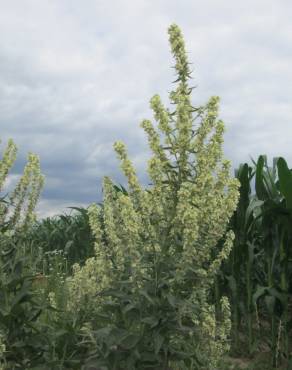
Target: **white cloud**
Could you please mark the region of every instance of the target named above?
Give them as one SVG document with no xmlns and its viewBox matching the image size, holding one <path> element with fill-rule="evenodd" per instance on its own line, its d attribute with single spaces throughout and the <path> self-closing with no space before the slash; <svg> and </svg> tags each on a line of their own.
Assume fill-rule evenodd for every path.
<svg viewBox="0 0 292 370">
<path fill-rule="evenodd" d="M 290 149 L 292 105 L 292 77 L 290 70 L 292 59 L 292 4 L 289 0 L 278 2 L 267 0 L 237 2 L 206 0 L 193 1 L 155 0 L 117 0 L 113 1 L 89 0 L 85 3 L 75 0 L 36 0 L 8 1 L 0 0 L 1 9 L 0 18 L 0 135 L 3 140 L 12 136 L 19 147 L 19 158 L 13 174 L 21 174 L 27 151 L 38 152 L 47 183 L 40 206 L 48 213 L 61 211 L 66 205 L 88 204 L 100 196 L 101 179 L 104 174 L 113 176 L 118 181 L 123 181 L 112 145 L 117 138 L 124 140 L 143 180 L 147 181 L 144 173 L 148 151 L 145 137 L 138 125 L 143 118 L 152 118 L 148 100 L 158 92 L 166 105 L 174 76 L 172 66 L 173 60 L 169 50 L 167 27 L 175 21 L 183 31 L 190 60 L 194 68 L 194 102 L 200 104 L 213 95 L 221 95 L 221 117 L 226 121 L 225 152 L 237 164 L 261 153 L 267 153 L 269 157 L 282 154 L 292 164 L 292 155 Z"/>
</svg>

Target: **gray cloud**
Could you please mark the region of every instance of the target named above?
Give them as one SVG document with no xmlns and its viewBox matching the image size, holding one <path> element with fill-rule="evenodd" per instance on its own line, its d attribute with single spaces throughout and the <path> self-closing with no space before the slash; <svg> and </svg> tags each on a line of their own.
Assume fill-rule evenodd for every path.
<svg viewBox="0 0 292 370">
<path fill-rule="evenodd" d="M 279 2 L 268 0 L 238 2 L 202 0 L 194 2 L 189 0 L 179 2 L 172 0 L 142 1 L 119 0 L 115 1 L 88 0 L 85 5 L 76 0 L 50 1 L 24 0 L 0 1 L 1 8 L 0 19 L 0 137 L 4 141 L 12 136 L 19 148 L 19 155 L 11 177 L 11 184 L 23 168 L 27 152 L 32 151 L 40 155 L 43 172 L 46 176 L 46 186 L 38 209 L 41 216 L 62 212 L 67 206 L 86 205 L 101 198 L 101 182 L 103 175 L 109 175 L 118 182 L 124 182 L 112 145 L 115 140 L 121 139 L 128 145 L 130 155 L 138 169 L 141 181 L 146 182 L 145 168 L 148 156 L 146 137 L 138 125 L 143 118 L 153 118 L 148 104 L 152 95 L 159 93 L 166 105 L 174 77 L 172 57 L 169 50 L 167 28 L 174 21 L 183 31 L 190 60 L 193 64 L 195 88 L 193 98 L 194 104 L 202 104 L 213 94 L 221 97 L 221 116 L 226 123 L 225 154 L 235 165 L 265 152 L 270 157 L 282 155 L 292 164 L 292 155 L 290 149 L 292 106 L 292 76 L 290 71 L 292 59 L 292 4 L 288 0 Z"/>
</svg>

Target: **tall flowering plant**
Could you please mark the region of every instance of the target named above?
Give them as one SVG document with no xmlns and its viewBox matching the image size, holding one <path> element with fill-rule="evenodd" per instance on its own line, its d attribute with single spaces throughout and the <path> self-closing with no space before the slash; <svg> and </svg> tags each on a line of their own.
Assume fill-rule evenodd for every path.
<svg viewBox="0 0 292 370">
<path fill-rule="evenodd" d="M 12 192 L 4 196 L 2 192 L 10 170 L 16 160 L 17 148 L 13 141 L 9 140 L 0 160 L 0 370 L 16 368 L 30 368 L 36 358 L 39 359 L 40 347 L 43 336 L 35 326 L 37 320 L 42 310 L 39 304 L 34 300 L 32 286 L 32 278 L 28 276 L 26 259 L 22 254 L 21 246 L 22 234 L 34 221 L 36 217 L 34 211 L 44 182 L 44 178 L 40 170 L 39 158 L 34 154 L 30 153 L 23 173 Z"/>
<path fill-rule="evenodd" d="M 115 369 L 145 369 L 150 367 L 158 369 L 215 369 L 223 353 L 229 349 L 228 338 L 230 330 L 230 310 L 227 298 L 222 297 L 220 318 L 216 314 L 210 293 L 212 289 L 214 278 L 221 264 L 229 256 L 234 236 L 231 231 L 226 233 L 228 222 L 236 208 L 239 194 L 237 180 L 230 177 L 230 162 L 222 158 L 222 149 L 224 125 L 218 118 L 219 97 L 212 97 L 205 106 L 193 107 L 191 100 L 192 89 L 188 83 L 191 75 L 183 38 L 179 27 L 173 23 L 168 29 L 170 45 L 176 62 L 177 86 L 170 94 L 170 101 L 176 108 L 172 111 L 164 107 L 159 96 L 155 94 L 150 103 L 158 125 L 156 129 L 150 120 L 143 120 L 141 125 L 145 131 L 153 154 L 148 163 L 148 173 L 153 185 L 146 189 L 139 183 L 135 170 L 127 155 L 125 145 L 121 142 L 115 143 L 114 148 L 121 162 L 121 167 L 128 181 L 128 192 L 117 191 L 112 181 L 106 177 L 103 183 L 104 200 L 102 207 L 92 204 L 89 209 L 89 220 L 95 236 L 95 257 L 88 260 L 84 267 L 75 266 L 75 272 L 69 283 L 74 307 L 94 306 L 103 326 L 95 333 L 86 327 L 87 345 L 92 344 L 91 361 Z M 218 250 L 218 242 L 225 235 L 224 247 Z"/>
<path fill-rule="evenodd" d="M 11 138 L 6 147 L 0 160 L 0 220 L 1 232 L 5 224 L 5 228 L 9 227 L 9 231 L 27 228 L 36 218 L 34 211 L 39 197 L 44 184 L 44 177 L 41 173 L 39 157 L 33 153 L 29 153 L 28 160 L 23 173 L 14 189 L 6 199 L 1 194 L 4 185 L 7 179 L 10 170 L 15 162 L 17 153 L 17 147 Z"/>
</svg>

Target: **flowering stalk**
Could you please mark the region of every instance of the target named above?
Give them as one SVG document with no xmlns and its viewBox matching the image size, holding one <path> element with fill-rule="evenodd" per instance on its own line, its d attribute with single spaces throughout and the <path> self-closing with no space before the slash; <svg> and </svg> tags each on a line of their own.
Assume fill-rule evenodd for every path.
<svg viewBox="0 0 292 370">
<path fill-rule="evenodd" d="M 216 322 L 215 307 L 210 301 L 210 293 L 216 275 L 223 260 L 227 258 L 231 250 L 234 236 L 231 231 L 227 233 L 223 248 L 218 251 L 218 242 L 226 232 L 228 222 L 236 208 L 239 195 L 237 179 L 230 178 L 230 162 L 223 159 L 222 149 L 224 126 L 222 121 L 218 119 L 219 97 L 212 97 L 204 107 L 194 108 L 191 103 L 191 89 L 188 85 L 190 71 L 182 35 L 178 25 L 172 24 L 168 30 L 171 47 L 176 63 L 175 67 L 177 74 L 177 88 L 169 94 L 171 102 L 176 105 L 175 111 L 171 112 L 164 107 L 157 94 L 149 101 L 155 118 L 158 123 L 158 129 L 148 120 L 143 120 L 141 124 L 147 134 L 149 145 L 154 154 L 148 163 L 148 173 L 152 183 L 151 188 L 145 189 L 140 185 L 134 168 L 127 155 L 126 149 L 123 143 L 117 142 L 114 147 L 121 162 L 121 167 L 128 181 L 129 191 L 128 196 L 115 193 L 113 184 L 106 178 L 103 185 L 104 195 L 102 223 L 96 214 L 101 212 L 96 205 L 91 206 L 89 217 L 92 229 L 97 230 L 95 263 L 99 266 L 105 264 L 108 270 L 91 268 L 98 274 L 95 290 L 100 292 L 103 273 L 107 275 L 107 287 L 113 286 L 117 280 L 129 279 L 133 287 L 132 294 L 145 290 L 149 281 L 153 282 L 155 289 L 150 291 L 154 296 L 146 296 L 148 301 L 153 305 L 165 292 L 162 287 L 167 285 L 169 308 L 181 327 L 188 327 L 190 331 L 188 338 L 181 331 L 167 328 L 165 342 L 175 351 L 190 349 L 192 362 L 183 362 L 187 368 L 215 369 L 221 356 L 229 347 L 227 339 L 230 331 L 230 308 L 227 298 L 221 300 L 222 311 L 222 322 Z M 183 363 L 174 358 L 172 350 L 165 350 L 163 366 L 179 366 Z M 75 279 L 80 279 L 80 275 L 88 274 L 86 264 L 85 268 L 79 268 Z M 175 297 L 179 302 L 176 306 L 171 297 Z M 104 228 L 101 232 L 101 223 Z"/>
<path fill-rule="evenodd" d="M 24 169 L 24 172 L 14 190 L 9 195 L 9 202 L 0 202 L 0 223 L 3 224 L 8 221 L 11 228 L 15 230 L 20 228 L 24 229 L 34 222 L 36 217 L 34 211 L 42 188 L 44 184 L 44 177 L 41 173 L 40 168 L 40 164 L 38 156 L 32 153 L 29 153 L 27 163 Z M 4 151 L 2 158 L 0 161 L 0 192 L 7 178 L 8 174 L 16 159 L 17 148 L 12 139 L 10 139 Z"/>
<path fill-rule="evenodd" d="M 14 190 L 10 195 L 10 199 L 11 203 L 14 207 L 14 210 L 10 220 L 11 224 L 16 228 L 20 228 L 24 229 L 28 227 L 28 225 L 34 222 L 36 218 L 34 212 L 35 207 L 37 203 L 40 193 L 44 183 L 44 177 L 41 173 L 40 169 L 40 165 L 38 156 L 30 152 L 28 156 L 28 161 L 24 169 L 23 175 L 20 179 Z"/>
</svg>

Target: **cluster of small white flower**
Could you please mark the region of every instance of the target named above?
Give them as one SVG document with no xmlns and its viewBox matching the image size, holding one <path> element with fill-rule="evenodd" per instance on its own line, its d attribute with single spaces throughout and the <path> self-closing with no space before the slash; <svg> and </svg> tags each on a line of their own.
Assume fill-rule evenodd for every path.
<svg viewBox="0 0 292 370">
<path fill-rule="evenodd" d="M 96 292 L 111 284 L 119 272 L 130 264 L 132 277 L 139 287 L 143 281 L 151 276 L 151 266 L 148 270 L 143 264 L 143 256 L 151 250 L 161 255 L 172 256 L 175 269 L 172 284 L 176 287 L 188 280 L 189 288 L 192 292 L 189 297 L 184 298 L 189 302 L 200 302 L 200 315 L 183 309 L 180 314 L 191 319 L 199 327 L 201 342 L 199 346 L 209 357 L 210 368 L 215 368 L 218 359 L 228 348 L 227 338 L 230 331 L 230 310 L 227 298 L 222 298 L 222 323 L 216 321 L 214 306 L 209 303 L 208 298 L 214 277 L 224 259 L 228 257 L 234 236 L 231 232 L 227 233 L 226 240 L 222 250 L 218 250 L 218 242 L 225 234 L 228 222 L 237 206 L 239 182 L 229 176 L 230 162 L 222 159 L 222 149 L 224 125 L 218 118 L 219 97 L 212 97 L 205 107 L 199 107 L 197 118 L 201 118 L 200 125 L 195 129 L 192 114 L 196 109 L 191 105 L 190 96 L 191 90 L 187 84 L 190 73 L 182 35 L 177 25 L 172 25 L 169 29 L 171 48 L 175 58 L 179 84 L 176 90 L 170 93 L 170 98 L 176 105 L 176 111 L 172 113 L 163 107 L 159 97 L 155 95 L 150 102 L 158 125 L 159 133 L 149 120 L 144 120 L 141 125 L 146 132 L 153 155 L 148 164 L 148 172 L 153 184 L 149 189 L 144 190 L 139 182 L 134 168 L 127 155 L 125 145 L 118 141 L 114 147 L 121 162 L 121 167 L 128 181 L 129 189 L 128 195 L 116 192 L 110 179 L 104 178 L 103 227 L 100 219 L 101 209 L 95 205 L 91 206 L 89 212 L 90 224 L 96 239 L 96 256 L 88 260 L 84 267 L 76 266 L 74 274 L 70 281 L 75 309 L 83 295 L 91 294 L 92 298 L 96 297 Z M 165 138 L 164 144 L 160 139 L 163 134 Z"/>
<path fill-rule="evenodd" d="M 16 186 L 9 196 L 10 203 L 14 205 L 12 211 L 7 204 L 3 202 L 0 203 L 0 223 L 7 221 L 7 216 L 11 225 L 14 229 L 27 227 L 30 224 L 35 221 L 36 217 L 34 211 L 42 188 L 44 184 L 44 176 L 41 174 L 39 157 L 33 153 L 29 153 L 27 163 L 24 169 L 24 172 Z M 12 139 L 10 139 L 5 149 L 1 160 L 0 161 L 0 191 L 1 191 L 10 170 L 15 161 L 17 153 L 17 148 Z"/>
</svg>

